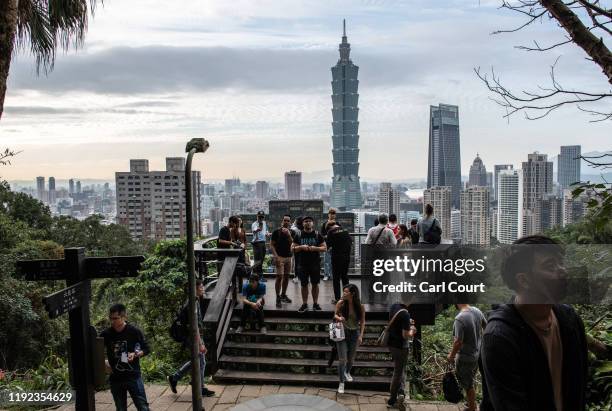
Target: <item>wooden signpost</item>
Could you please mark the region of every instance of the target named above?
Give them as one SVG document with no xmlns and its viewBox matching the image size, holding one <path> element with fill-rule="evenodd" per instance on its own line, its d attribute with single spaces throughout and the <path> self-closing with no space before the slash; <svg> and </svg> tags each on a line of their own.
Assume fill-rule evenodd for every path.
<svg viewBox="0 0 612 411">
<path fill-rule="evenodd" d="M 73 387 L 76 392 L 76 399 L 75 410 L 80 411 L 95 411 L 95 405 L 93 350 L 93 342 L 96 336 L 90 324 L 89 311 L 89 304 L 91 293 L 91 278 L 109 278 L 136 277 L 141 264 L 144 260 L 144 256 L 110 257 L 85 257 L 85 251 L 83 247 L 64 249 L 65 259 L 17 261 L 17 270 L 29 281 L 46 281 L 65 280 L 67 287 L 44 298 L 43 302 L 50 318 L 55 318 L 68 312 L 70 333 L 71 371 Z"/>
</svg>

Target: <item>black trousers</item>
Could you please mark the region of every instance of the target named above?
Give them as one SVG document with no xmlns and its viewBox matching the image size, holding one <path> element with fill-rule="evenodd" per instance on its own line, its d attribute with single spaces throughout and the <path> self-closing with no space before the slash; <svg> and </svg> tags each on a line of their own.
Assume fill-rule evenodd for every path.
<svg viewBox="0 0 612 411">
<path fill-rule="evenodd" d="M 349 284 L 348 273 L 350 262 L 350 255 L 335 255 L 332 253 L 331 263 L 332 265 L 334 297 L 337 301 L 341 298 L 342 292 L 342 288 Z M 340 282 L 342 283 L 342 287 L 340 286 Z"/>
<path fill-rule="evenodd" d="M 263 272 L 263 264 L 266 252 L 266 245 L 265 241 L 260 241 L 252 243 L 253 251 L 254 262 L 253 269 L 254 272 L 261 275 Z"/>
<path fill-rule="evenodd" d="M 243 328 L 246 324 L 246 323 L 250 316 L 254 315 L 259 327 L 264 326 L 264 310 L 263 305 L 261 308 L 257 309 L 252 308 L 250 305 L 244 304 L 243 305 L 240 324 Z"/>
</svg>

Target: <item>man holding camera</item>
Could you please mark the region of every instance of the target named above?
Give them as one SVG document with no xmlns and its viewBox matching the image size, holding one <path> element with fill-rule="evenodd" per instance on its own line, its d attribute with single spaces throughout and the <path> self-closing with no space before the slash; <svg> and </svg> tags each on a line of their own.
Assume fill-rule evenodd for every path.
<svg viewBox="0 0 612 411">
<path fill-rule="evenodd" d="M 257 220 L 252 225 L 252 243 L 254 262 L 253 270 L 262 276 L 263 274 L 263 264 L 266 252 L 266 238 L 269 234 L 265 220 L 265 212 L 260 210 L 257 214 Z"/>
</svg>

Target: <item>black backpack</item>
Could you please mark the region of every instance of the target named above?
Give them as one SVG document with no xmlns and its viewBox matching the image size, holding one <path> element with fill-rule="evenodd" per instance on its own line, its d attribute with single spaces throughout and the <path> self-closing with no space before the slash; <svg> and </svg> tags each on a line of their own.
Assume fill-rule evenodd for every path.
<svg viewBox="0 0 612 411">
<path fill-rule="evenodd" d="M 179 343 L 183 343 L 187 340 L 188 330 L 187 306 L 184 306 L 179 312 L 176 316 L 171 325 L 169 329 L 169 334 L 173 340 Z"/>
<path fill-rule="evenodd" d="M 450 368 L 445 374 L 442 381 L 442 386 L 445 400 L 452 403 L 459 403 L 463 398 L 463 392 L 460 387 L 456 378 L 454 371 Z"/>
<path fill-rule="evenodd" d="M 424 233 L 423 238 L 426 243 L 433 244 L 441 244 L 441 236 L 442 232 L 439 224 L 435 218 L 434 219 L 431 225 L 428 230 Z"/>
</svg>

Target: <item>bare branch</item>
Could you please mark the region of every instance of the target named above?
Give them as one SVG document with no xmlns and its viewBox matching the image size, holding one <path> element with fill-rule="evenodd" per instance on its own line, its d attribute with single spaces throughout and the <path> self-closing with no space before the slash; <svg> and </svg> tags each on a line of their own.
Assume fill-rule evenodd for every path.
<svg viewBox="0 0 612 411">
<path fill-rule="evenodd" d="M 579 3 L 584 6 L 584 7 L 590 15 L 592 12 L 601 15 L 608 17 L 610 19 L 612 19 L 612 10 L 607 10 L 602 8 L 598 6 L 599 1 L 590 2 L 585 0 L 575 0 Z"/>
<path fill-rule="evenodd" d="M 562 42 L 546 47 L 541 47 L 534 39 L 535 48 L 533 48 L 525 46 L 516 46 L 514 47 L 521 50 L 530 51 L 547 51 L 552 49 L 572 42 L 572 39 L 568 39 L 567 41 Z"/>
<path fill-rule="evenodd" d="M 7 148 L 3 151 L 4 152 L 0 151 L 0 165 L 10 165 L 10 158 L 15 156 L 21 152 L 22 151 L 14 152 Z"/>
</svg>

